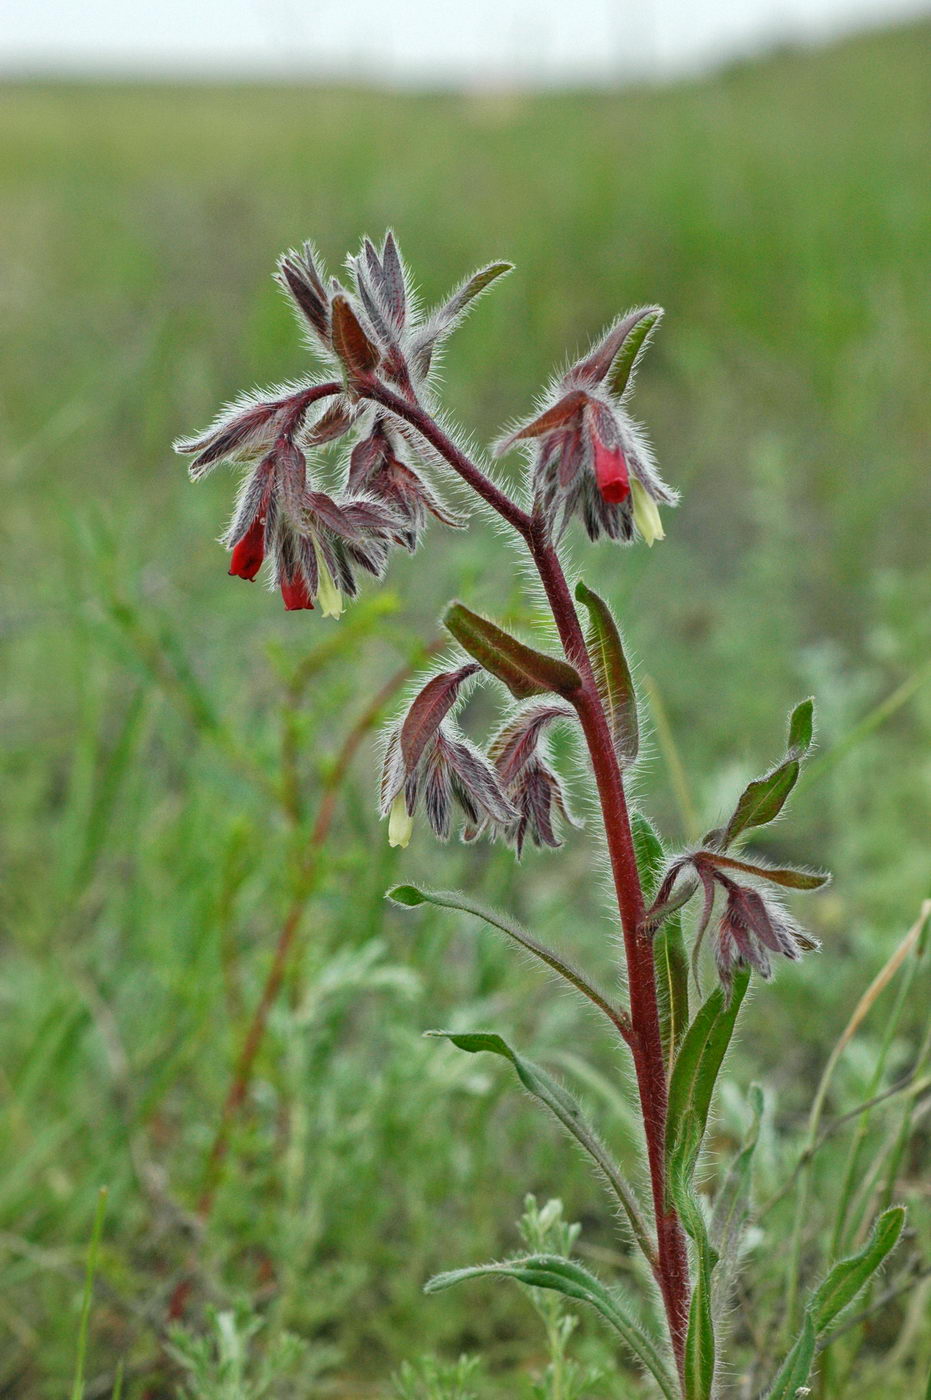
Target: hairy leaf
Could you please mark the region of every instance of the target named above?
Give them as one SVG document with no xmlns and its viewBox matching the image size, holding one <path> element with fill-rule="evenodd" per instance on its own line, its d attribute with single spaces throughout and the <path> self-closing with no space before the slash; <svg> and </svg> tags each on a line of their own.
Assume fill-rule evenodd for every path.
<svg viewBox="0 0 931 1400">
<path fill-rule="evenodd" d="M 612 393 L 621 398 L 625 393 L 638 361 L 653 331 L 664 315 L 661 307 L 650 307 L 633 313 L 621 325 L 629 328 L 624 335 L 610 373 L 609 384 Z"/>
<path fill-rule="evenodd" d="M 787 888 L 806 891 L 818 889 L 830 882 L 830 875 L 825 873 L 811 872 L 790 867 L 786 868 L 774 868 L 740 860 L 712 851 L 698 851 L 698 858 L 705 857 L 716 866 L 736 870 Z"/>
<path fill-rule="evenodd" d="M 875 1222 L 866 1245 L 857 1254 L 835 1264 L 817 1289 L 811 1295 L 806 1307 L 800 1334 L 767 1394 L 767 1400 L 793 1400 L 798 1390 L 806 1384 L 812 1368 L 818 1336 L 828 1330 L 841 1311 L 851 1303 L 886 1259 L 899 1240 L 905 1222 L 905 1209 L 897 1205 L 882 1212 Z"/>
<path fill-rule="evenodd" d="M 350 379 L 366 375 L 377 366 L 379 355 L 360 324 L 347 298 L 338 294 L 332 301 L 332 335 L 333 347 L 346 369 Z"/>
<path fill-rule="evenodd" d="M 613 1005 L 589 980 L 585 975 L 559 953 L 542 943 L 515 921 L 487 908 L 460 892 L 423 890 L 407 884 L 389 891 L 387 898 L 410 908 L 426 903 L 439 907 L 464 912 L 480 919 L 497 931 L 502 933 L 548 966 L 584 995 L 606 1015 L 616 1027 L 626 1026 L 626 1015 Z"/>
<path fill-rule="evenodd" d="M 615 620 L 607 604 L 583 583 L 579 582 L 576 588 L 575 598 L 587 608 L 590 620 L 586 643 L 600 696 L 607 713 L 618 755 L 623 762 L 631 763 L 636 759 L 639 748 L 638 714 L 636 693 Z"/>
<path fill-rule="evenodd" d="M 628 1348 L 654 1376 L 666 1400 L 676 1400 L 678 1388 L 658 1344 L 629 1314 L 628 1307 L 615 1290 L 611 1290 L 581 1265 L 556 1255 L 540 1254 L 514 1260 L 465 1268 L 437 1275 L 427 1283 L 425 1292 L 434 1293 L 470 1279 L 488 1277 L 509 1277 L 532 1287 L 551 1289 L 592 1306 L 620 1336 Z"/>
<path fill-rule="evenodd" d="M 733 978 L 729 1001 L 722 986 L 716 986 L 697 1013 L 684 1038 L 675 1062 L 670 1082 L 667 1124 L 667 1152 L 672 1156 L 690 1115 L 694 1115 L 699 1132 L 698 1146 L 705 1131 L 715 1084 L 750 980 L 750 969 L 740 969 Z"/>
<path fill-rule="evenodd" d="M 409 708 L 400 731 L 400 744 L 407 772 L 413 771 L 430 739 L 434 737 L 443 721 L 456 701 L 462 684 L 481 669 L 476 663 L 469 663 L 454 671 L 434 676 L 421 690 Z"/>
<path fill-rule="evenodd" d="M 705 843 L 726 848 L 747 829 L 768 824 L 779 815 L 798 779 L 801 763 L 811 745 L 813 734 L 813 700 L 807 699 L 794 708 L 790 716 L 789 725 L 788 751 L 784 760 L 769 773 L 747 785 L 724 831 L 709 833 Z"/>
<path fill-rule="evenodd" d="M 519 641 L 488 620 L 477 615 L 460 603 L 453 603 L 444 617 L 444 624 L 462 647 L 491 674 L 503 682 L 516 699 L 554 692 L 568 698 L 581 687 L 581 678 L 572 666 L 564 661 L 541 653 Z"/>
<path fill-rule="evenodd" d="M 501 1036 L 492 1032 L 463 1033 L 444 1031 L 431 1031 L 426 1034 L 434 1038 L 444 1038 L 468 1053 L 491 1052 L 510 1060 L 524 1089 L 546 1106 L 562 1125 L 579 1143 L 594 1161 L 617 1196 L 626 1213 L 635 1237 L 646 1257 L 652 1261 L 654 1254 L 653 1246 L 636 1197 L 594 1129 L 590 1126 L 573 1096 L 540 1066 L 517 1054 Z"/>
</svg>

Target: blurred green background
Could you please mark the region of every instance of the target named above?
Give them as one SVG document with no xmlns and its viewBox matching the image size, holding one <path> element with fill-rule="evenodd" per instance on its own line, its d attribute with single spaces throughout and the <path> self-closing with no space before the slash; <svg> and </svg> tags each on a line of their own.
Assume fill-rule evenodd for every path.
<svg viewBox="0 0 931 1400">
<path fill-rule="evenodd" d="M 222 471 L 195 490 L 168 446 L 242 389 L 303 374 L 306 353 L 269 275 L 280 250 L 313 236 L 333 269 L 362 236 L 393 226 L 429 300 L 495 256 L 518 265 L 450 343 L 444 400 L 479 445 L 527 407 L 552 368 L 628 305 L 659 300 L 668 316 L 639 378 L 635 404 L 683 501 L 653 551 L 572 544 L 573 561 L 616 607 L 638 667 L 653 735 L 636 794 L 675 845 L 713 822 L 746 779 L 780 755 L 786 710 L 801 695 L 818 696 L 820 754 L 787 822 L 766 836 L 766 855 L 831 867 L 836 882 L 802 910 L 825 949 L 757 994 L 730 1069 L 716 1149 L 725 1161 L 746 1125 L 745 1088 L 756 1078 L 769 1095 L 761 1195 L 772 1195 L 797 1157 L 813 1086 L 856 1001 L 930 894 L 931 754 L 928 366 L 931 343 L 931 189 L 927 177 L 931 28 L 920 25 L 807 54 L 789 52 L 700 81 L 607 94 L 426 96 L 294 87 L 7 85 L 0 95 L 0 289 L 8 348 L 3 375 L 4 577 L 0 598 L 5 796 L 0 984 L 0 1393 L 18 1397 L 60 1396 L 74 1374 L 85 1254 L 99 1186 L 110 1190 L 87 1352 L 88 1395 L 109 1395 L 120 1360 L 130 1395 L 175 1395 L 178 1380 L 164 1347 L 166 1319 L 186 1278 L 183 1321 L 195 1338 L 218 1307 L 261 1322 L 248 1366 L 280 1365 L 280 1394 L 384 1395 L 405 1357 L 483 1352 L 486 1395 L 523 1394 L 544 1362 L 542 1336 L 525 1298 L 501 1285 L 424 1300 L 419 1288 L 431 1272 L 512 1251 L 524 1190 L 562 1196 L 592 1260 L 625 1273 L 631 1263 L 585 1166 L 497 1069 L 420 1038 L 430 1026 L 496 1027 L 586 1092 L 622 1152 L 632 1153 L 627 1067 L 579 1009 L 463 919 L 391 913 L 381 895 L 398 878 L 469 887 L 612 977 L 614 933 L 591 868 L 594 822 L 554 858 L 437 845 L 420 829 L 409 852 L 389 852 L 374 810 L 376 753 L 366 740 L 344 786 L 205 1226 L 195 1213 L 230 1076 L 289 907 L 334 753 L 380 686 L 434 633 L 441 604 L 454 593 L 501 616 L 523 607 L 515 558 L 478 519 L 466 537 L 438 532 L 337 625 L 231 580 L 217 543 L 234 488 Z M 858 1344 L 853 1396 L 923 1394 L 929 1343 L 925 1285 L 895 1300 Z M 920 968 L 876 1076 L 890 992 L 840 1064 L 828 1107 L 839 1114 L 910 1069 L 927 1015 L 928 969 Z M 735 1325 L 735 1357 L 752 1357 L 783 1293 L 779 1256 L 789 1217 L 776 1210 L 761 1223 L 750 1258 L 755 1293 Z M 821 1155 L 804 1250 L 811 1274 L 821 1266 L 849 1138 Z M 895 1184 L 927 1234 L 927 1124 L 920 1122 Z M 632 1372 L 590 1394 L 648 1394 Z M 867 1130 L 877 1153 L 897 1121 L 889 1111 Z M 599 1362 L 601 1341 L 586 1320 L 577 1347 Z M 276 1339 L 286 1329 L 307 1345 L 277 1362 Z M 494 718 L 478 701 L 465 718 L 478 737 Z"/>
</svg>

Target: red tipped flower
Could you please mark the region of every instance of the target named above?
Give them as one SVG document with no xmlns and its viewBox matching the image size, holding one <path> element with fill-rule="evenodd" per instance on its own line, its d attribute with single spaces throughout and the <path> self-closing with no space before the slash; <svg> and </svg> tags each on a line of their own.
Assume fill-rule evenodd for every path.
<svg viewBox="0 0 931 1400">
<path fill-rule="evenodd" d="M 251 581 L 255 579 L 265 558 L 265 534 L 266 518 L 264 514 L 258 515 L 247 531 L 238 541 L 232 550 L 231 563 L 229 574 Z"/>
<path fill-rule="evenodd" d="M 534 472 L 535 508 L 550 524 L 552 534 L 558 538 L 573 515 L 579 516 L 592 540 L 603 532 L 613 539 L 630 540 L 636 531 L 649 544 L 662 537 L 657 504 L 674 504 L 677 496 L 658 477 L 647 438 L 625 410 L 635 367 L 662 312 L 656 306 L 637 310 L 616 323 L 599 344 L 551 385 L 542 411 L 498 442 L 496 452 L 501 454 L 522 440 L 537 444 Z"/>
<path fill-rule="evenodd" d="M 631 491 L 626 459 L 620 446 L 610 448 L 604 445 L 595 434 L 593 442 L 596 482 L 604 500 L 611 504 L 619 504 L 625 500 Z"/>
<path fill-rule="evenodd" d="M 286 610 L 290 611 L 299 610 L 313 610 L 314 605 L 309 593 L 307 583 L 302 572 L 299 569 L 291 579 L 281 578 L 280 583 L 280 589 Z"/>
</svg>

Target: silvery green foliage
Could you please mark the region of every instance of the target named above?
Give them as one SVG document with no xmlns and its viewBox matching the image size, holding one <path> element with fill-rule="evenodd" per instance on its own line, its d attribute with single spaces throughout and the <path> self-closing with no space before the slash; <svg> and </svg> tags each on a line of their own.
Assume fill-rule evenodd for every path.
<svg viewBox="0 0 931 1400">
<path fill-rule="evenodd" d="M 482 1363 L 478 1357 L 462 1355 L 456 1362 L 447 1362 L 428 1356 L 403 1363 L 397 1375 L 393 1378 L 394 1392 L 398 1400 L 477 1400 L 478 1392 L 472 1388 L 478 1378 Z"/>
<path fill-rule="evenodd" d="M 332 1359 L 321 1354 L 318 1365 L 308 1367 L 308 1343 L 286 1332 L 267 1343 L 255 1344 L 265 1325 L 264 1319 L 254 1314 L 224 1310 L 209 1312 L 210 1330 L 202 1335 L 181 1327 L 171 1329 L 168 1353 L 184 1372 L 183 1394 L 195 1400 L 284 1400 L 293 1394 L 298 1375 L 306 1382 Z"/>
</svg>

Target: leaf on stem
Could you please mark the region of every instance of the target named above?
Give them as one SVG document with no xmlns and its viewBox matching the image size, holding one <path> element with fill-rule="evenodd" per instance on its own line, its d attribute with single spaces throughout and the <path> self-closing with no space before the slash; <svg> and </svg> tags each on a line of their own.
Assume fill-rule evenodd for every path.
<svg viewBox="0 0 931 1400">
<path fill-rule="evenodd" d="M 672 1156 L 691 1117 L 699 1131 L 698 1148 L 704 1135 L 716 1080 L 729 1045 L 738 1014 L 749 984 L 750 969 L 741 967 L 734 976 L 729 999 L 721 986 L 716 986 L 697 1013 L 684 1038 L 675 1063 L 670 1081 L 667 1123 L 667 1152 Z"/>
<path fill-rule="evenodd" d="M 705 839 L 705 844 L 725 849 L 747 829 L 768 824 L 779 815 L 798 779 L 801 763 L 811 746 L 813 735 L 813 701 L 809 698 L 797 705 L 790 716 L 788 747 L 785 759 L 770 772 L 751 782 L 745 789 L 726 828 L 709 834 Z"/>
<path fill-rule="evenodd" d="M 654 1376 L 666 1400 L 676 1400 L 678 1388 L 658 1343 L 630 1316 L 628 1306 L 615 1290 L 608 1288 L 590 1272 L 575 1262 L 556 1255 L 539 1254 L 504 1262 L 469 1267 L 437 1275 L 426 1284 L 425 1292 L 434 1293 L 471 1279 L 489 1277 L 510 1277 L 530 1287 L 551 1289 L 592 1306 L 620 1336 L 628 1348 Z"/>
<path fill-rule="evenodd" d="M 387 899 L 406 907 L 416 907 L 425 903 L 470 914 L 480 919 L 497 931 L 502 933 L 544 963 L 601 1010 L 613 1024 L 626 1035 L 629 1029 L 627 1014 L 613 1005 L 609 999 L 589 981 L 587 977 L 563 956 L 537 939 L 514 920 L 487 908 L 459 892 L 423 890 L 411 885 L 401 885 L 388 892 Z"/>
<path fill-rule="evenodd" d="M 811 1295 L 805 1310 L 801 1331 L 767 1394 L 767 1400 L 793 1400 L 798 1390 L 805 1385 L 811 1372 L 818 1336 L 828 1329 L 842 1310 L 851 1303 L 896 1246 L 904 1226 L 905 1209 L 899 1205 L 883 1211 L 875 1222 L 867 1243 L 857 1254 L 834 1265 L 818 1288 Z"/>
<path fill-rule="evenodd" d="M 501 681 L 517 700 L 547 693 L 556 693 L 568 699 L 581 687 L 581 678 L 574 668 L 564 661 L 541 653 L 519 641 L 488 620 L 476 614 L 460 603 L 453 603 L 443 619 L 445 625 L 462 647 L 491 674 Z"/>
<path fill-rule="evenodd" d="M 580 580 L 575 591 L 576 599 L 588 610 L 590 622 L 586 642 L 599 694 L 608 716 L 617 752 L 623 763 L 630 764 L 636 759 L 639 748 L 639 733 L 637 700 L 632 678 L 615 620 L 607 604 Z"/>
<path fill-rule="evenodd" d="M 596 1132 L 590 1125 L 572 1095 L 540 1066 L 517 1054 L 501 1036 L 492 1032 L 463 1033 L 446 1031 L 431 1031 L 426 1033 L 430 1038 L 447 1039 L 458 1048 L 471 1053 L 490 1052 L 501 1056 L 511 1062 L 523 1087 L 547 1108 L 584 1149 L 596 1164 L 617 1197 L 626 1214 L 636 1241 L 652 1265 L 655 1258 L 655 1251 L 636 1196 Z"/>
</svg>

